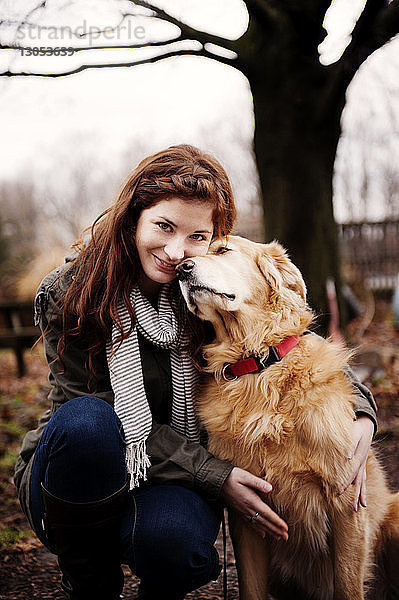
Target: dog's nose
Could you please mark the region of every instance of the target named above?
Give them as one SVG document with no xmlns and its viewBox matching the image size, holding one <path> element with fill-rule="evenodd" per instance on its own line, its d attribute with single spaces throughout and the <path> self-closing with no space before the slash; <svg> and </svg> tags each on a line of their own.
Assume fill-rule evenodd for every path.
<svg viewBox="0 0 399 600">
<path fill-rule="evenodd" d="M 184 280 L 188 278 L 193 270 L 193 269 L 195 265 L 194 261 L 187 259 L 181 263 L 176 267 L 177 275 L 179 280 Z"/>
</svg>

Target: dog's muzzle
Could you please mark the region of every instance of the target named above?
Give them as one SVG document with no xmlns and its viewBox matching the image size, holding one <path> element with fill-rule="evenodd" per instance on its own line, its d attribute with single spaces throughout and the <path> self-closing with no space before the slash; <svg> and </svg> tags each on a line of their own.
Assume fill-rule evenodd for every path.
<svg viewBox="0 0 399 600">
<path fill-rule="evenodd" d="M 184 281 L 189 279 L 192 274 L 195 265 L 194 261 L 190 260 L 191 259 L 186 259 L 176 267 L 177 276 L 180 281 Z"/>
</svg>

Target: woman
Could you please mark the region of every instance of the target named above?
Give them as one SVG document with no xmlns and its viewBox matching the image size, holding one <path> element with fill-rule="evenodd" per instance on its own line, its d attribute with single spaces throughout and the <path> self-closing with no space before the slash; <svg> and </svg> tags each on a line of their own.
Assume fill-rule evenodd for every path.
<svg viewBox="0 0 399 600">
<path fill-rule="evenodd" d="M 219 561 L 214 545 L 220 524 L 221 512 L 219 499 L 248 518 L 262 536 L 268 533 L 283 540 L 289 535 L 287 525 L 259 496 L 272 490 L 269 483 L 210 455 L 200 441 L 200 433 L 193 406 L 199 376 L 190 357 L 203 339 L 203 326 L 185 309 L 175 278 L 175 266 L 184 258 L 206 253 L 212 239 L 229 234 L 236 216 L 231 188 L 225 171 L 215 159 L 186 144 L 166 149 L 142 161 L 126 182 L 115 204 L 93 224 L 91 239 L 74 260 L 46 277 L 39 288 L 35 304 L 50 368 L 52 410 L 45 414 L 36 430 L 26 435 L 16 469 L 15 479 L 23 509 L 40 540 L 58 556 L 65 589 L 73 600 L 118 598 L 124 584 L 120 564 L 126 562 L 141 580 L 139 597 L 175 599 L 219 576 Z M 358 386 L 358 417 L 353 435 L 356 449 L 353 479 L 360 485 L 375 418 L 373 403 Z"/>
</svg>

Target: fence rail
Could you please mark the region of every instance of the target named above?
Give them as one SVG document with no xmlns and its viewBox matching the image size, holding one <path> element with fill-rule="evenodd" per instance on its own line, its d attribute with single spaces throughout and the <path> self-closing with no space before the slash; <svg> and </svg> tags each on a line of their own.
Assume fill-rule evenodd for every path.
<svg viewBox="0 0 399 600">
<path fill-rule="evenodd" d="M 377 222 L 349 223 L 339 225 L 341 253 L 343 264 L 356 269 L 365 280 L 371 289 L 382 289 L 387 290 L 394 289 L 398 281 L 399 273 L 399 220 L 388 220 Z"/>
</svg>

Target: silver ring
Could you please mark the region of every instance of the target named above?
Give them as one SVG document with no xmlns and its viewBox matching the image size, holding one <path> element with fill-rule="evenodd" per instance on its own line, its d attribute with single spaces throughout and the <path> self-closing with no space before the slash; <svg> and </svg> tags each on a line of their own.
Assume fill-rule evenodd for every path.
<svg viewBox="0 0 399 600">
<path fill-rule="evenodd" d="M 251 523 L 256 520 L 260 513 L 258 512 L 256 512 L 253 516 L 249 517 L 249 519 Z"/>
<path fill-rule="evenodd" d="M 231 363 L 226 363 L 223 368 L 222 371 L 222 376 L 224 380 L 228 381 L 232 381 L 237 379 L 239 377 L 236 375 L 231 376 L 233 377 L 228 377 L 226 374 L 226 370 L 230 365 L 231 367 Z"/>
</svg>

